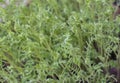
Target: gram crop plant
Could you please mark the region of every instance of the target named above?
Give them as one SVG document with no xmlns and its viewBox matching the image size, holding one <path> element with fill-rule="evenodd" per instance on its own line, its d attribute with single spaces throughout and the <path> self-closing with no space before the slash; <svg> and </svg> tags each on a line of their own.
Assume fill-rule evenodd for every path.
<svg viewBox="0 0 120 83">
<path fill-rule="evenodd" d="M 119 54 L 118 46 L 119 42 L 118 34 L 120 30 L 119 25 L 120 18 L 118 17 L 114 23 L 112 14 L 114 10 L 111 5 L 113 1 L 112 0 L 106 1 L 108 0 L 34 0 L 29 7 L 25 7 L 21 5 L 17 7 L 13 4 L 10 5 L 6 8 L 0 8 L 0 17 L 3 21 L 0 24 L 0 67 L 0 83 L 108 83 L 112 83 L 118 80 L 117 79 L 116 75 L 109 73 L 109 68 L 118 68 L 120 64 L 118 64 L 117 60 L 111 60 L 110 57 L 113 51 L 117 58 Z"/>
</svg>

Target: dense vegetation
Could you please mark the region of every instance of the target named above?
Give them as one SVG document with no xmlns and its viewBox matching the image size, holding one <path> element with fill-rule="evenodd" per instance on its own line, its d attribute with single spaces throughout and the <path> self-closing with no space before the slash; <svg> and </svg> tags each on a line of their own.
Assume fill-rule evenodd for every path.
<svg viewBox="0 0 120 83">
<path fill-rule="evenodd" d="M 120 18 L 118 17 L 115 22 L 113 19 L 112 14 L 114 10 L 112 6 L 112 0 L 106 1 L 108 0 L 33 0 L 32 4 L 28 7 L 24 7 L 23 5 L 17 7 L 13 4 L 5 8 L 0 8 L 0 17 L 4 20 L 0 25 L 0 62 L 1 60 L 0 67 L 0 83 L 108 83 L 112 83 L 118 79 L 115 76 L 109 73 L 109 67 L 118 69 L 119 65 L 118 60 L 112 60 L 110 57 L 112 53 L 116 54 L 117 58 L 119 57 L 119 50 L 117 54 L 119 40 L 118 35 L 120 30 L 119 25 Z"/>
</svg>

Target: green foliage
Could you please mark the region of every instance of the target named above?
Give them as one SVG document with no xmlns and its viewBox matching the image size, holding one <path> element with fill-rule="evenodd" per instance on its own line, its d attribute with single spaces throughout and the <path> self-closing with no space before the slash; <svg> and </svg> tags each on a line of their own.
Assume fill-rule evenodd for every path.
<svg viewBox="0 0 120 83">
<path fill-rule="evenodd" d="M 3 23 L 0 23 L 0 62 L 1 60 L 0 67 L 1 65 L 0 72 L 0 82 L 3 83 L 76 83 L 82 81 L 86 81 L 89 83 L 106 83 L 106 81 L 114 78 L 108 74 L 104 74 L 102 68 L 106 68 L 110 66 L 116 66 L 117 62 L 113 62 L 108 60 L 109 54 L 112 50 L 116 50 L 118 47 L 117 42 L 118 44 L 119 40 L 117 36 L 119 32 L 118 23 L 119 19 L 118 18 L 115 24 L 112 19 L 112 14 L 113 10 L 111 5 L 112 1 L 98 0 L 40 0 L 34 0 L 32 4 L 28 7 L 21 6 L 17 7 L 13 4 L 4 9 L 0 8 L 0 16 L 3 20 Z M 95 40 L 100 48 L 100 52 L 96 51 L 93 44 Z M 110 44 L 114 42 L 114 47 Z M 59 80 L 56 79 L 59 78 Z"/>
</svg>

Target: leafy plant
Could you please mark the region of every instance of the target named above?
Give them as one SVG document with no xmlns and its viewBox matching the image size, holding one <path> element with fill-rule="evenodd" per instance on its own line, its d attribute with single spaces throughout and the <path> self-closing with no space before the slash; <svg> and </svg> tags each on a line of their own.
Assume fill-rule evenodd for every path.
<svg viewBox="0 0 120 83">
<path fill-rule="evenodd" d="M 0 82 L 3 83 L 104 83 L 108 82 L 112 83 L 118 79 L 112 74 L 108 73 L 109 67 L 113 67 L 117 68 L 118 64 L 117 65 L 117 60 L 114 61 L 109 58 L 111 56 L 111 52 L 115 52 L 117 58 L 119 56 L 116 52 L 118 48 L 119 39 L 118 36 L 120 29 L 118 28 L 119 24 L 119 18 L 113 23 L 112 14 L 113 10 L 111 5 L 112 0 L 108 1 L 102 0 L 101 1 L 95 0 L 89 1 L 91 0 L 34 0 L 29 7 L 25 7 L 21 5 L 16 7 L 13 3 L 4 9 L 0 7 L 0 17 L 4 21 L 0 25 L 0 62 L 1 60 L 0 67 L 1 65 L 0 72 Z"/>
</svg>

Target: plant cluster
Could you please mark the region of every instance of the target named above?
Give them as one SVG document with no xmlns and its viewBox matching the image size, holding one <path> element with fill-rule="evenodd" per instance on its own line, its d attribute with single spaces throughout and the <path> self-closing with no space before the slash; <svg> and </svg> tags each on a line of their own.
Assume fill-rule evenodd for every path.
<svg viewBox="0 0 120 83">
<path fill-rule="evenodd" d="M 119 16 L 114 23 L 112 13 L 114 10 L 111 4 L 112 0 L 106 1 L 108 0 L 34 0 L 29 7 L 25 7 L 21 5 L 17 7 L 14 3 L 10 5 L 6 8 L 0 8 L 0 18 L 3 20 L 0 24 L 0 79 L 0 83 L 112 83 L 117 81 L 116 71 L 118 75 L 117 69 L 119 69 L 119 64 L 118 60 L 119 54 L 119 39 L 118 35 L 120 31 L 119 24 L 120 18 L 119 20 Z M 112 71 L 115 70 L 115 72 Z"/>
</svg>

